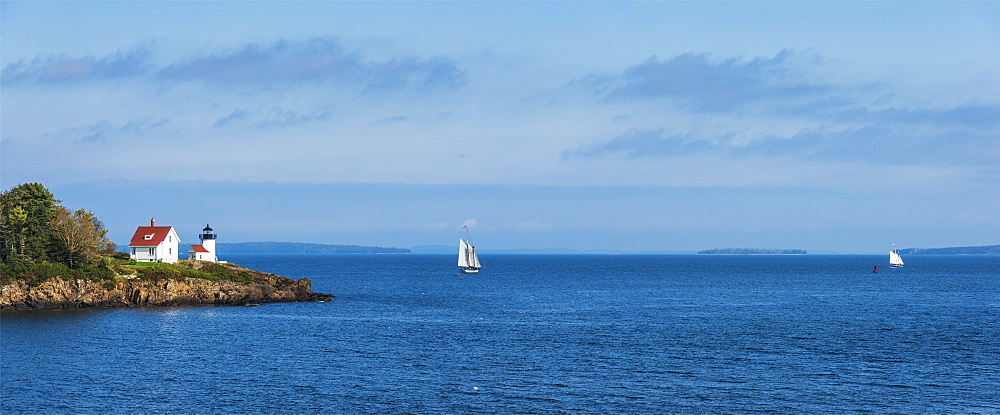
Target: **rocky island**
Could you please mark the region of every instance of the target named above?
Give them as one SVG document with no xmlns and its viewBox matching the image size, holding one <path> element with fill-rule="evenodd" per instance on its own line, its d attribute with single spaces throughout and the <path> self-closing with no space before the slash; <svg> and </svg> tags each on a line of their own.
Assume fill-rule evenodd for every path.
<svg viewBox="0 0 1000 415">
<path fill-rule="evenodd" d="M 184 259 L 176 264 L 160 264 L 139 268 L 135 274 L 121 275 L 105 280 L 56 276 L 36 284 L 31 281 L 17 280 L 0 286 L 0 310 L 112 307 L 176 306 L 189 305 L 243 305 L 282 302 L 299 302 L 330 301 L 334 296 L 311 291 L 311 280 L 304 278 L 296 280 L 268 273 L 246 269 L 233 264 L 218 264 Z"/>
<path fill-rule="evenodd" d="M 311 290 L 311 281 L 305 278 L 295 280 L 218 261 L 213 252 L 199 245 L 199 254 L 213 253 L 205 260 L 189 259 L 178 261 L 177 237 L 172 227 L 157 227 L 152 220 L 149 227 L 139 227 L 133 241 L 140 240 L 142 248 L 128 253 L 116 252 L 116 246 L 106 236 L 108 232 L 94 214 L 83 209 L 72 210 L 60 205 L 51 192 L 39 183 L 27 183 L 0 194 L 0 310 L 63 308 L 171 306 L 184 305 L 242 305 L 281 302 L 330 301 L 333 295 L 316 293 Z M 158 238 L 168 238 L 174 245 L 155 252 L 173 254 L 166 257 L 139 256 L 139 251 L 153 254 Z M 214 236 L 202 242 L 214 247 Z"/>
</svg>

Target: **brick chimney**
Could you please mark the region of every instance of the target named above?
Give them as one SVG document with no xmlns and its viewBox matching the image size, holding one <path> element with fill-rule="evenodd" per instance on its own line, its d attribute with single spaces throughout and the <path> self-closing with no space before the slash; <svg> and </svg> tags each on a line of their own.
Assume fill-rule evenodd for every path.
<svg viewBox="0 0 1000 415">
<path fill-rule="evenodd" d="M 153 227 L 157 226 L 155 224 L 155 219 L 151 218 L 150 222 L 150 226 Z"/>
</svg>

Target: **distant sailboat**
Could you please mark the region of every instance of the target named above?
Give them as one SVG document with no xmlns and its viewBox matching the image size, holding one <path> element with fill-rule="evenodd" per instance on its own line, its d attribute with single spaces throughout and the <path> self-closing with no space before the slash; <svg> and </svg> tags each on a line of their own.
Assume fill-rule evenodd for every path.
<svg viewBox="0 0 1000 415">
<path fill-rule="evenodd" d="M 892 267 L 903 267 L 904 265 L 903 261 L 897 251 L 895 249 L 889 252 L 889 262 Z"/>
<path fill-rule="evenodd" d="M 458 266 L 461 267 L 460 272 L 464 274 L 476 274 L 481 268 L 481 266 L 473 244 L 469 240 L 467 227 L 462 227 L 466 229 L 466 239 L 460 239 L 459 247 Z"/>
</svg>

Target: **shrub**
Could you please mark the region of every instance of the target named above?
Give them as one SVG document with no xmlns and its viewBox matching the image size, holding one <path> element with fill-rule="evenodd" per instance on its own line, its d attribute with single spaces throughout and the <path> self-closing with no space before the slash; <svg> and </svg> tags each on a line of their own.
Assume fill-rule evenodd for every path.
<svg viewBox="0 0 1000 415">
<path fill-rule="evenodd" d="M 70 270 L 65 264 L 59 263 L 54 263 L 47 261 L 29 264 L 28 277 L 28 285 L 35 287 L 54 278 L 61 277 L 65 279 L 69 279 L 75 276 L 74 270 Z"/>
<path fill-rule="evenodd" d="M 26 280 L 30 279 L 29 265 L 25 263 L 0 263 L 0 284 L 8 284 L 18 280 Z"/>
<path fill-rule="evenodd" d="M 159 263 L 154 263 L 150 265 L 143 264 L 142 266 L 137 266 L 133 269 L 141 279 L 147 280 L 160 281 L 164 279 L 176 279 L 180 280 L 186 278 L 197 278 L 213 280 L 218 279 L 209 274 L 202 271 L 184 267 L 175 264 Z"/>
<path fill-rule="evenodd" d="M 97 281 L 102 280 L 109 280 L 114 278 L 117 274 L 108 264 L 102 263 L 97 263 L 81 269 L 82 272 L 86 275 L 88 279 Z"/>
<path fill-rule="evenodd" d="M 109 259 L 110 263 L 118 265 L 136 265 L 137 263 L 136 261 L 126 256 L 125 258 L 115 257 L 110 257 Z"/>
<path fill-rule="evenodd" d="M 202 270 L 215 276 L 219 279 L 240 282 L 253 282 L 255 273 L 245 270 L 234 270 L 222 264 L 212 263 L 202 267 Z"/>
<path fill-rule="evenodd" d="M 124 260 L 135 262 L 136 261 L 132 260 L 130 254 L 129 254 L 125 252 L 112 252 L 109 256 L 111 259 Z"/>
</svg>

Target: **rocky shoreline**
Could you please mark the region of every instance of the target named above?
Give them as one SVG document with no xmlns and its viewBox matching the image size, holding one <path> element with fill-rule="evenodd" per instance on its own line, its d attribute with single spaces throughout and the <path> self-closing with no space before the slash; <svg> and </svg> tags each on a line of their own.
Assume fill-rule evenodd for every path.
<svg viewBox="0 0 1000 415">
<path fill-rule="evenodd" d="M 245 270 L 254 273 L 253 282 L 215 281 L 196 278 L 166 278 L 158 280 L 145 280 L 132 276 L 121 276 L 112 281 L 68 280 L 57 278 L 33 287 L 21 281 L 3 285 L 0 289 L 0 310 L 58 309 L 65 308 L 94 308 L 206 305 L 241 305 L 283 302 L 304 302 L 331 301 L 334 295 L 317 293 L 311 290 L 311 281 L 306 278 L 297 280 L 257 271 Z"/>
</svg>

